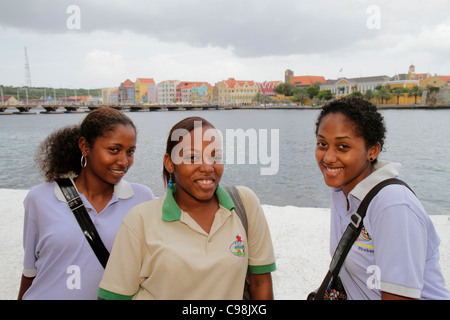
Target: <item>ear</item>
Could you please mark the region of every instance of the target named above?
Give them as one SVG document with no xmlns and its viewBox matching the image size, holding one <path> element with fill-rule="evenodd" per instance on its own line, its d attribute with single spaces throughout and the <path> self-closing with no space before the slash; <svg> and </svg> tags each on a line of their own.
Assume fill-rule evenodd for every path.
<svg viewBox="0 0 450 320">
<path fill-rule="evenodd" d="M 89 148 L 89 143 L 87 141 L 84 137 L 81 137 L 78 142 L 78 145 L 81 152 L 84 157 L 86 157 L 88 155 L 90 147 Z"/>
<path fill-rule="evenodd" d="M 368 161 L 373 162 L 379 155 L 381 151 L 381 145 L 378 141 L 376 145 L 369 148 L 368 153 Z"/>
<path fill-rule="evenodd" d="M 166 170 L 170 173 L 173 173 L 175 170 L 175 166 L 173 162 L 172 161 L 170 154 L 166 153 L 164 156 L 164 166 Z"/>
</svg>

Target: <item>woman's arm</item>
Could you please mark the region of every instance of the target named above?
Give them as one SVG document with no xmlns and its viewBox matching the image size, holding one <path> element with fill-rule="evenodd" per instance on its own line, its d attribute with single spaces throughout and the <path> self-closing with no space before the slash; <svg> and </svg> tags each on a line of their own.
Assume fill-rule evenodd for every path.
<svg viewBox="0 0 450 320">
<path fill-rule="evenodd" d="M 417 300 L 415 299 L 398 295 L 389 293 L 387 292 L 382 291 L 381 294 L 382 301 L 383 300 Z"/>
<path fill-rule="evenodd" d="M 22 274 L 22 275 L 19 292 L 18 296 L 18 300 L 22 300 L 22 298 L 25 293 L 29 288 L 32 284 L 33 281 L 35 277 L 26 277 L 26 276 Z"/>
<path fill-rule="evenodd" d="M 272 283 L 271 273 L 267 273 L 263 274 L 249 274 L 250 280 L 250 284 L 249 288 L 252 301 L 253 300 L 272 300 L 274 299 Z"/>
</svg>

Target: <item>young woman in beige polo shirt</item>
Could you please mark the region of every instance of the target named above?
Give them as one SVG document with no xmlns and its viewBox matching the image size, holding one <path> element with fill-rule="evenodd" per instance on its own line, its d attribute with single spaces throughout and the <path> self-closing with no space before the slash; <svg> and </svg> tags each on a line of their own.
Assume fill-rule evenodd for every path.
<svg viewBox="0 0 450 320">
<path fill-rule="evenodd" d="M 99 297 L 105 299 L 242 299 L 247 268 L 250 272 L 250 290 L 252 299 L 273 299 L 271 272 L 276 269 L 271 237 L 263 211 L 256 196 L 248 187 L 237 187 L 247 215 L 248 225 L 248 235 L 235 211 L 233 202 L 225 190 L 219 184 L 223 171 L 222 150 L 220 136 L 212 124 L 200 117 L 190 117 L 179 122 L 170 131 L 164 156 L 163 177 L 168 189 L 166 195 L 133 208 L 125 218 L 116 237 L 113 249 L 99 289 Z"/>
</svg>

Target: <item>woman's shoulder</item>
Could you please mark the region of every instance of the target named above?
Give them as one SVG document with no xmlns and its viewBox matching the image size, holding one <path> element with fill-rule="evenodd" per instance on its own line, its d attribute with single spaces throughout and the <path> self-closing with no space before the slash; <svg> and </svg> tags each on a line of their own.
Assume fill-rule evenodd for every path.
<svg viewBox="0 0 450 320">
<path fill-rule="evenodd" d="M 149 196 L 151 198 L 150 200 L 154 198 L 154 195 L 152 191 L 148 186 L 139 183 L 135 183 L 131 182 L 129 183 L 133 190 L 136 194 L 141 194 Z"/>
<path fill-rule="evenodd" d="M 253 190 L 246 186 L 236 186 L 237 189 L 241 197 L 241 198 L 251 200 L 257 200 L 259 203 L 259 200 L 256 194 Z"/>
<path fill-rule="evenodd" d="M 30 199 L 39 198 L 45 196 L 47 196 L 53 193 L 54 195 L 55 186 L 55 182 L 53 181 L 51 182 L 44 182 L 40 184 L 34 186 L 30 188 L 29 192 L 27 194 L 26 199 Z"/>
<path fill-rule="evenodd" d="M 154 198 L 140 203 L 134 206 L 127 214 L 124 219 L 125 220 L 131 223 L 131 221 L 138 221 L 138 223 L 145 221 L 154 219 L 154 217 L 161 217 L 163 203 L 165 197 L 160 197 L 158 198 Z"/>
</svg>

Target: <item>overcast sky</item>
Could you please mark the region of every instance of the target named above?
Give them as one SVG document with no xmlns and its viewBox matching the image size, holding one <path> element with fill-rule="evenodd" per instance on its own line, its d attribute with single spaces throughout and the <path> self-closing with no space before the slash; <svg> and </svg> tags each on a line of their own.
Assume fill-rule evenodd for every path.
<svg viewBox="0 0 450 320">
<path fill-rule="evenodd" d="M 153 78 L 156 83 L 166 80 L 206 81 L 212 84 L 230 77 L 238 79 L 259 81 L 284 80 L 284 71 L 291 68 L 296 75 L 318 75 L 327 78 L 406 74 L 409 66 L 414 63 L 417 73 L 450 75 L 450 0 L 421 1 L 417 0 L 237 0 L 99 0 L 95 1 L 59 0 L 0 0 L 0 85 L 26 85 L 24 48 L 27 48 L 32 86 L 84 88 L 115 87 L 127 79 L 134 81 L 139 77 Z"/>
</svg>

